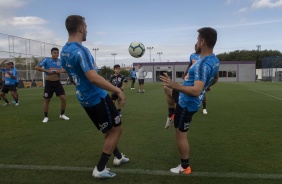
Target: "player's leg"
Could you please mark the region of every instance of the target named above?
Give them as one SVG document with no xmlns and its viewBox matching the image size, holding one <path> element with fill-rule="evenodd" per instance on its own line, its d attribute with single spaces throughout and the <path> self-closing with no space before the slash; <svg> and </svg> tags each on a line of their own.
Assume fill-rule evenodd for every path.
<svg viewBox="0 0 282 184">
<path fill-rule="evenodd" d="M 183 108 L 177 104 L 175 117 L 174 121 L 175 121 L 174 125 L 176 129 L 176 137 L 177 145 L 180 157 L 181 164 L 174 168 L 170 169 L 171 172 L 175 173 L 179 173 L 190 174 L 191 172 L 191 168 L 189 164 L 189 155 L 190 149 L 188 140 L 187 136 L 187 132 L 189 128 L 190 124 L 192 120 L 192 117 L 195 112 L 190 112 L 185 108 Z"/>
<path fill-rule="evenodd" d="M 54 90 L 56 94 L 57 97 L 58 95 L 61 101 L 61 109 L 60 113 L 59 118 L 65 120 L 69 120 L 70 118 L 65 115 L 66 105 L 66 98 L 65 91 L 61 83 L 59 82 L 61 81 L 57 81 L 54 83 L 57 83 L 56 87 L 54 87 Z"/>
<path fill-rule="evenodd" d="M 206 94 L 204 94 L 204 97 L 202 102 L 203 108 L 203 114 L 207 114 L 208 113 L 206 109 Z"/>
<path fill-rule="evenodd" d="M 138 79 L 138 85 L 139 85 L 137 93 L 141 93 L 141 87 L 142 83 L 141 79 Z"/>
<path fill-rule="evenodd" d="M 6 95 L 9 91 L 8 87 L 6 86 L 8 85 L 4 85 L 2 89 L 1 90 L 0 94 L 1 98 L 6 102 L 1 106 L 6 106 L 10 104 L 8 100 L 8 98 L 7 100 L 5 93 Z"/>
<path fill-rule="evenodd" d="M 164 87 L 164 92 L 166 96 L 166 99 L 168 107 L 168 115 L 167 120 L 165 126 L 166 129 L 173 125 L 174 120 L 175 108 L 176 104 L 178 100 L 179 92 L 176 91 L 171 89 L 172 88 L 169 88 L 165 86 Z"/>
<path fill-rule="evenodd" d="M 122 116 L 121 109 L 122 107 L 120 98 L 117 98 L 117 108 L 120 118 Z"/>
<path fill-rule="evenodd" d="M 43 107 L 44 111 L 44 118 L 42 122 L 45 123 L 47 123 L 49 119 L 48 116 L 49 104 L 54 92 L 53 85 L 52 86 L 52 81 L 47 81 L 45 82 L 44 93 L 43 97 L 44 99 Z"/>
</svg>

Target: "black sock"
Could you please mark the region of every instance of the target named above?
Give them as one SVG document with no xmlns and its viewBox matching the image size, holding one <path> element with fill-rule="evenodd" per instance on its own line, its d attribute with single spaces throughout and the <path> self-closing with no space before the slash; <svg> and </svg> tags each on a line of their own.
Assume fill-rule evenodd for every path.
<svg viewBox="0 0 282 184">
<path fill-rule="evenodd" d="M 206 109 L 206 102 L 201 103 L 203 104 L 203 109 Z"/>
<path fill-rule="evenodd" d="M 3 100 L 7 103 L 8 103 L 10 102 L 6 99 Z"/>
<path fill-rule="evenodd" d="M 119 113 L 121 110 L 121 109 L 117 109 Z"/>
<path fill-rule="evenodd" d="M 171 117 L 174 113 L 175 115 L 175 108 L 168 108 L 168 116 Z"/>
<path fill-rule="evenodd" d="M 15 102 L 18 103 L 18 99 L 19 98 L 15 99 Z"/>
<path fill-rule="evenodd" d="M 185 169 L 189 167 L 190 166 L 189 163 L 189 158 L 187 159 L 181 159 L 181 165 L 183 169 Z"/>
<path fill-rule="evenodd" d="M 65 112 L 65 110 L 61 109 L 61 114 L 62 116 Z"/>
<path fill-rule="evenodd" d="M 119 159 L 123 158 L 122 157 L 121 153 L 119 152 L 118 148 L 114 148 L 116 149 L 113 151 L 114 156 Z"/>
<path fill-rule="evenodd" d="M 47 117 L 48 117 L 48 112 L 44 112 L 44 116 Z"/>
<path fill-rule="evenodd" d="M 103 152 L 97 165 L 97 169 L 99 172 L 104 170 L 109 159 L 111 155 L 112 154 L 107 154 Z"/>
</svg>

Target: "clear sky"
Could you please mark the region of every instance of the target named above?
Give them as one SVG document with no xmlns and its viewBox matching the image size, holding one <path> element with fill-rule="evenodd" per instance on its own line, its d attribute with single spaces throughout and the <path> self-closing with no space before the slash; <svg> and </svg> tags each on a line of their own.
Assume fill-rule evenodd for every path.
<svg viewBox="0 0 282 184">
<path fill-rule="evenodd" d="M 96 54 L 98 66 L 113 66 L 113 57 L 110 53 L 118 53 L 115 57 L 115 62 L 121 64 L 129 65 L 135 62 L 150 62 L 150 52 L 147 48 L 145 54 L 142 58 L 135 59 L 131 57 L 128 52 L 129 44 L 134 41 L 140 41 L 147 47 L 153 47 L 151 54 L 152 61 L 160 62 L 188 61 L 189 55 L 193 52 L 197 37 L 197 29 L 203 27 L 212 27 L 216 29 L 218 33 L 218 38 L 217 43 L 214 49 L 215 54 L 237 50 L 257 50 L 257 45 L 261 45 L 261 50 L 277 50 L 282 51 L 282 0 L 144 0 L 140 1 L 128 0 L 17 0 L 0 0 L 0 33 L 8 34 L 46 42 L 58 44 L 63 46 L 67 41 L 68 36 L 64 23 L 67 16 L 73 14 L 78 14 L 85 17 L 88 27 L 87 41 L 82 44 L 89 48 L 94 56 L 93 48 L 99 48 Z M 160 56 L 156 52 L 163 52 Z"/>
</svg>

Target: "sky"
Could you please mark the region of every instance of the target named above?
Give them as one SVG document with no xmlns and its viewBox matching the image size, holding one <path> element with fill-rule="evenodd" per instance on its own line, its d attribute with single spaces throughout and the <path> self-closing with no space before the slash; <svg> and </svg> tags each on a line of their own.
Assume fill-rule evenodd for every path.
<svg viewBox="0 0 282 184">
<path fill-rule="evenodd" d="M 65 20 L 68 15 L 78 14 L 85 17 L 87 25 L 87 40 L 83 43 L 91 52 L 94 58 L 95 56 L 94 48 L 100 48 L 96 53 L 96 61 L 99 66 L 108 66 L 112 67 L 114 63 L 129 66 L 133 63 L 142 62 L 165 62 L 188 61 L 190 54 L 194 52 L 194 46 L 197 40 L 198 35 L 197 30 L 202 27 L 211 27 L 217 30 L 218 36 L 217 42 L 214 49 L 214 53 L 217 54 L 239 50 L 257 50 L 259 44 L 261 50 L 277 50 L 282 52 L 282 0 L 144 0 L 140 1 L 128 0 L 12 0 L 0 0 L 0 33 L 46 42 L 62 46 L 67 42 L 68 36 L 65 26 Z M 131 57 L 128 51 L 129 44 L 134 41 L 139 41 L 147 47 L 154 47 L 150 50 L 146 49 L 145 54 L 140 58 L 135 58 Z M 0 52 L 4 44 L 1 38 L 0 43 Z M 110 55 L 115 52 L 117 56 Z"/>
</svg>

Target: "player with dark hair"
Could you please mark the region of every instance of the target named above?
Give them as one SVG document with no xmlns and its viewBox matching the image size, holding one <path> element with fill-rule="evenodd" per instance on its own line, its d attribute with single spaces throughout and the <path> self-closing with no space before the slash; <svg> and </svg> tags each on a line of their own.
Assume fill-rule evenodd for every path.
<svg viewBox="0 0 282 184">
<path fill-rule="evenodd" d="M 79 15 L 71 15 L 67 17 L 65 24 L 69 35 L 68 41 L 63 48 L 61 54 L 62 65 L 69 75 L 72 82 L 76 87 L 76 92 L 77 98 L 81 105 L 97 128 L 103 132 L 105 136 L 105 140 L 103 146 L 103 150 L 99 162 L 93 171 L 92 176 L 99 178 L 110 178 L 115 176 L 116 174 L 109 171 L 110 170 L 105 167 L 112 153 L 115 157 L 113 163 L 114 165 L 118 165 L 129 162 L 129 159 L 119 152 L 117 146 L 122 132 L 121 125 L 122 123 L 116 107 L 107 92 L 108 91 L 115 92 L 120 100 L 121 106 L 125 105 L 125 96 L 121 89 L 115 86 L 110 83 L 97 73 L 97 70 L 94 59 L 88 49 L 82 45 L 82 41 L 86 41 L 87 31 L 87 26 L 85 20 L 85 18 Z"/>
<path fill-rule="evenodd" d="M 139 67 L 138 71 L 138 75 L 139 89 L 137 93 L 141 93 L 141 94 L 145 93 L 144 86 L 145 78 L 147 75 L 147 70 L 142 67 L 142 64 L 138 64 L 138 69 Z"/>
<path fill-rule="evenodd" d="M 34 69 L 45 73 L 45 77 L 44 98 L 44 116 L 43 123 L 47 123 L 49 119 L 48 114 L 49 104 L 54 92 L 59 97 L 61 101 L 61 112 L 59 116 L 59 118 L 65 120 L 70 120 L 68 119 L 70 118 L 65 115 L 66 103 L 65 91 L 60 81 L 60 74 L 66 72 L 61 66 L 61 60 L 58 58 L 59 54 L 59 49 L 57 48 L 53 48 L 52 47 L 51 52 L 52 57 L 43 59 Z"/>
<path fill-rule="evenodd" d="M 205 27 L 198 30 L 197 49 L 201 49 L 201 58 L 193 65 L 189 69 L 187 75 L 184 79 L 183 85 L 171 81 L 170 77 L 165 73 L 159 78 L 163 81 L 163 85 L 180 92 L 174 118 L 174 126 L 176 130 L 176 138 L 180 159 L 181 164 L 174 168 L 169 169 L 173 173 L 178 173 L 191 174 L 191 168 L 189 162 L 189 145 L 187 137 L 187 132 L 190 126 L 192 119 L 193 114 L 197 112 L 202 102 L 203 96 L 206 89 L 215 83 L 214 77 L 217 75 L 219 67 L 219 61 L 217 57 L 213 53 L 213 49 L 216 43 L 217 39 L 217 33 L 215 29 L 209 27 Z"/>
<path fill-rule="evenodd" d="M 135 84 L 136 76 L 137 78 L 135 68 L 134 66 L 130 71 L 131 80 L 132 80 L 131 86 L 131 90 L 135 89 L 134 84 Z"/>
<path fill-rule="evenodd" d="M 5 82 L 3 87 L 0 92 L 0 97 L 6 102 L 1 106 L 6 106 L 10 104 L 5 94 L 6 94 L 10 91 L 11 94 L 16 103 L 15 102 L 15 106 L 17 106 L 19 105 L 17 97 L 15 93 L 16 74 L 16 73 L 12 68 L 12 66 L 10 62 L 6 62 L 8 63 L 5 63 L 5 68 L 2 68 L 2 70 L 5 74 Z"/>
<path fill-rule="evenodd" d="M 114 74 L 110 76 L 110 83 L 119 88 L 123 91 L 126 86 L 127 86 L 128 82 L 126 78 L 122 75 L 120 73 L 120 65 L 116 64 L 118 65 L 114 65 Z M 114 91 L 111 95 L 112 100 L 114 103 L 115 104 L 117 100 L 117 102 L 118 112 L 120 116 L 122 116 L 121 111 L 122 106 L 121 105 L 121 99 L 119 99 L 117 93 L 115 92 Z"/>
</svg>

